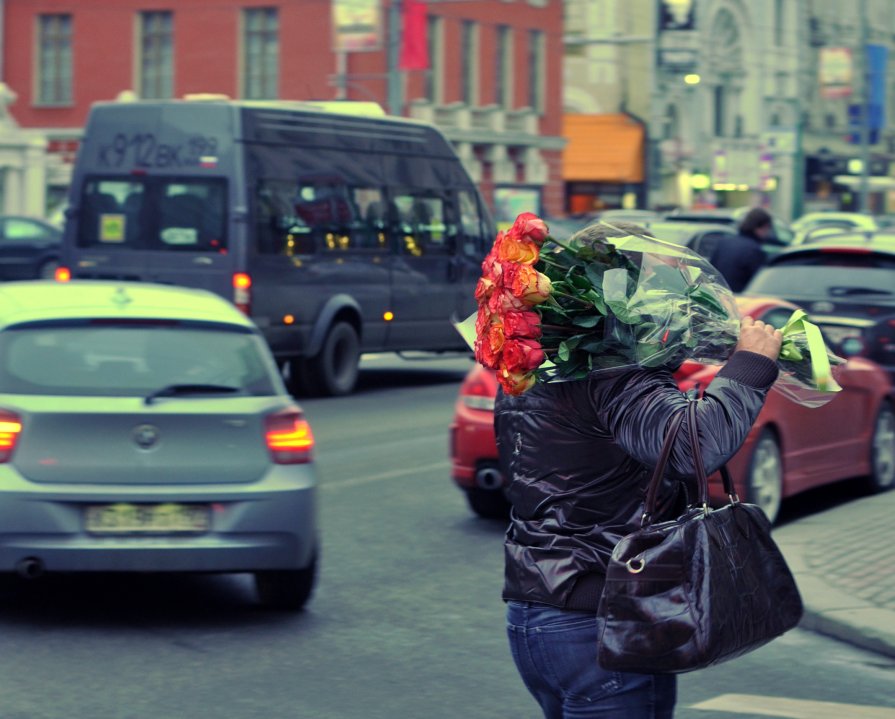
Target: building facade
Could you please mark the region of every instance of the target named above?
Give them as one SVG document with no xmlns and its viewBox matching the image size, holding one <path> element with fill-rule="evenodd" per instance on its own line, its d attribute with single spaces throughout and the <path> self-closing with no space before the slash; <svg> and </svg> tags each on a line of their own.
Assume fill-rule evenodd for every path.
<svg viewBox="0 0 895 719">
<path fill-rule="evenodd" d="M 47 207 L 64 201 L 71 166 L 91 103 L 102 100 L 178 98 L 191 94 L 222 94 L 236 99 L 373 101 L 395 113 L 435 122 L 450 139 L 501 221 L 520 208 L 552 215 L 562 211 L 561 137 L 562 0 L 464 0 L 424 3 L 419 0 L 173 0 L 164 4 L 146 0 L 3 0 L 2 82 L 18 97 L 7 109 L 23 133 L 46 141 Z M 406 43 L 421 45 L 423 57 L 405 58 Z"/>
<path fill-rule="evenodd" d="M 636 196 L 641 207 L 706 207 L 763 204 L 785 219 L 818 207 L 854 209 L 863 151 L 855 129 L 855 107 L 863 101 L 864 44 L 886 49 L 875 54 L 881 66 L 874 82 L 881 91 L 881 111 L 868 113 L 880 126 L 868 134 L 869 210 L 880 212 L 892 209 L 890 170 L 895 134 L 890 128 L 895 108 L 892 74 L 895 45 L 895 4 L 889 0 L 867 0 L 846 4 L 833 0 L 568 0 L 564 103 L 567 123 L 580 115 L 605 118 L 616 115 L 615 125 L 643 120 L 642 154 L 636 138 L 628 140 L 627 155 L 641 157 L 641 173 L 613 174 L 614 157 L 621 144 L 617 130 L 608 133 L 609 141 L 591 152 L 591 185 L 581 176 L 566 177 L 566 191 L 572 198 L 580 187 L 593 191 L 579 206 L 618 206 Z M 568 154 L 583 146 L 573 132 L 569 133 Z"/>
</svg>

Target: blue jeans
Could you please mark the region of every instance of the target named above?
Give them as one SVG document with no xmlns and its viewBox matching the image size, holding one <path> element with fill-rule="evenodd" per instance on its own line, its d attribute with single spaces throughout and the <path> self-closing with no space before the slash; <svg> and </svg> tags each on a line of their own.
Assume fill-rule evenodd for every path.
<svg viewBox="0 0 895 719">
<path fill-rule="evenodd" d="M 637 674 L 603 670 L 597 663 L 599 627 L 595 613 L 563 610 L 537 603 L 510 601 L 507 605 L 507 627 L 512 656 L 527 688 L 541 706 L 546 719 L 668 719 L 672 718 L 676 697 L 676 675 Z"/>
</svg>

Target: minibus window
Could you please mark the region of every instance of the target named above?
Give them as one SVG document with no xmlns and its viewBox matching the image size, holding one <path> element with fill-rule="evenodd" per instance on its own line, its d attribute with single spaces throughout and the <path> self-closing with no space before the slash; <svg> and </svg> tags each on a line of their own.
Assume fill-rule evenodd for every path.
<svg viewBox="0 0 895 719">
<path fill-rule="evenodd" d="M 143 244 L 141 214 L 143 210 L 146 186 L 143 180 L 131 180 L 88 179 L 83 186 L 80 207 L 80 221 L 78 225 L 78 245 L 82 247 L 119 247 L 133 249 Z"/>
<path fill-rule="evenodd" d="M 254 220 L 259 254 L 292 256 L 312 254 L 315 250 L 315 244 L 310 225 L 296 212 L 296 207 L 300 200 L 299 193 L 299 186 L 293 182 L 274 180 L 259 180 L 256 189 L 254 207 Z"/>
<path fill-rule="evenodd" d="M 226 251 L 226 238 L 225 183 L 218 180 L 178 180 L 161 182 L 158 194 L 158 233 L 159 247 L 165 250 L 222 252 Z"/>
<path fill-rule="evenodd" d="M 469 190 L 460 190 L 458 195 L 460 219 L 463 235 L 463 254 L 470 256 L 477 256 L 482 253 L 485 244 L 485 240 L 482 228 L 483 224 L 479 211 L 475 195 Z"/>
<path fill-rule="evenodd" d="M 404 252 L 416 256 L 422 256 L 428 254 L 446 254 L 452 251 L 447 225 L 445 221 L 445 204 L 443 198 L 406 194 L 398 194 L 394 199 L 399 215 L 400 242 Z"/>
</svg>

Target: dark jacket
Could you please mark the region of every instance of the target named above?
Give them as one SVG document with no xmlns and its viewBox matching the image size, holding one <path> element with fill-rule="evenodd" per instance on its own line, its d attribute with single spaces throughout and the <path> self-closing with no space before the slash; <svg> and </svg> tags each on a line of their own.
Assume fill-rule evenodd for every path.
<svg viewBox="0 0 895 719">
<path fill-rule="evenodd" d="M 495 426 L 502 469 L 509 481 L 508 494 L 513 509 L 505 543 L 505 574 L 504 599 L 539 602 L 567 609 L 596 610 L 610 553 L 621 537 L 639 527 L 645 489 L 663 443 L 665 429 L 674 415 L 686 410 L 688 400 L 667 370 L 630 369 L 594 375 L 581 381 L 540 383 L 517 398 L 499 392 L 495 410 Z M 740 448 L 778 372 L 774 362 L 753 352 L 736 352 L 707 388 L 698 405 L 699 433 L 706 471 L 713 472 Z M 665 496 L 666 518 L 676 516 L 670 505 L 682 479 L 694 472 L 688 452 L 689 432 L 686 420 L 673 449 Z"/>
<path fill-rule="evenodd" d="M 761 245 L 761 241 L 754 237 L 739 234 L 722 236 L 719 240 L 709 261 L 720 273 L 724 278 L 732 291 L 736 293 L 741 292 L 747 285 L 759 268 L 765 264 L 767 257 Z"/>
</svg>

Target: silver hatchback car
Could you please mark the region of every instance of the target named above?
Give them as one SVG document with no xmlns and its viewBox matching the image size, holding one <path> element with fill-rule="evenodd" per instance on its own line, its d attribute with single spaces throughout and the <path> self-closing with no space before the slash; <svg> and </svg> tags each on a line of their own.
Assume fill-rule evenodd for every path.
<svg viewBox="0 0 895 719">
<path fill-rule="evenodd" d="M 281 608 L 300 609 L 310 597 L 315 580 L 318 551 L 316 499 L 317 475 L 312 459 L 314 440 L 309 424 L 285 388 L 266 344 L 254 325 L 230 303 L 206 291 L 141 283 L 32 281 L 0 284 L 0 570 L 33 577 L 45 572 L 253 572 L 260 601 Z"/>
</svg>

